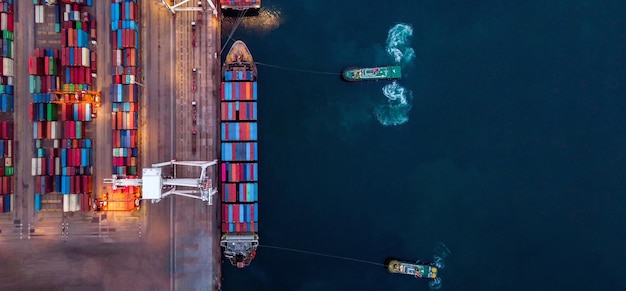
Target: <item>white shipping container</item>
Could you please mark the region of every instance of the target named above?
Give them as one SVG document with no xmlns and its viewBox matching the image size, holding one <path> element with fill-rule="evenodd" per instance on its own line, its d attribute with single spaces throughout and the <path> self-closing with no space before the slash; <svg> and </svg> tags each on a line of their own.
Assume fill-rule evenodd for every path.
<svg viewBox="0 0 626 291">
<path fill-rule="evenodd" d="M 69 194 L 70 198 L 70 204 L 69 211 L 75 212 L 81 210 L 79 209 L 78 198 L 78 194 Z"/>
<path fill-rule="evenodd" d="M 135 82 L 135 75 L 128 75 L 130 76 L 129 78 L 129 82 L 130 84 L 134 84 Z"/>
<path fill-rule="evenodd" d="M 7 77 L 8 85 L 15 85 L 13 84 L 13 80 L 14 78 L 12 77 Z M 13 50 L 13 47 L 12 48 Z"/>
<path fill-rule="evenodd" d="M 8 15 L 5 13 L 0 13 L 0 29 L 3 30 L 8 30 L 8 24 L 7 26 L 8 20 Z"/>
<path fill-rule="evenodd" d="M 54 174 L 57 175 L 61 175 L 61 168 L 60 157 L 55 157 L 55 165 Z"/>
<path fill-rule="evenodd" d="M 66 4 L 65 7 L 65 12 L 69 13 L 70 12 L 72 11 L 72 5 L 70 4 Z"/>
<path fill-rule="evenodd" d="M 114 50 L 114 56 L 115 66 L 122 66 L 122 51 L 120 50 Z"/>
<path fill-rule="evenodd" d="M 90 52 L 88 48 L 82 48 L 82 66 L 85 67 L 90 67 Z"/>
<path fill-rule="evenodd" d="M 55 121 L 52 121 L 47 124 L 51 127 L 50 130 L 50 139 L 59 139 L 60 137 L 60 126 L 59 122 Z"/>
<path fill-rule="evenodd" d="M 69 196 L 71 196 L 66 194 L 61 196 L 63 196 L 63 212 L 69 212 L 70 210 L 70 200 Z"/>
<path fill-rule="evenodd" d="M 54 139 L 53 143 L 53 147 L 56 148 L 60 148 L 60 145 L 61 143 L 59 139 Z"/>
<path fill-rule="evenodd" d="M 34 9 L 35 17 L 35 23 L 44 23 L 43 16 L 44 15 L 43 10 L 43 5 L 35 5 L 35 11 Z"/>
<path fill-rule="evenodd" d="M 40 21 L 41 23 L 45 23 L 45 19 L 44 6 L 42 5 L 41 4 L 39 12 L 40 16 L 39 14 Z"/>
<path fill-rule="evenodd" d="M 4 76 L 13 76 L 13 59 L 6 58 L 2 58 L 3 66 L 3 70 Z"/>
<path fill-rule="evenodd" d="M 42 175 L 42 163 L 44 158 L 37 158 L 37 175 Z"/>
<path fill-rule="evenodd" d="M 12 158 L 8 157 L 4 159 L 4 161 L 5 167 L 9 167 L 12 166 Z"/>
<path fill-rule="evenodd" d="M 65 21 L 69 21 L 69 14 L 68 12 L 64 12 L 63 15 L 64 22 Z"/>
<path fill-rule="evenodd" d="M 33 176 L 37 176 L 37 158 L 32 158 L 31 161 L 31 175 Z"/>
</svg>

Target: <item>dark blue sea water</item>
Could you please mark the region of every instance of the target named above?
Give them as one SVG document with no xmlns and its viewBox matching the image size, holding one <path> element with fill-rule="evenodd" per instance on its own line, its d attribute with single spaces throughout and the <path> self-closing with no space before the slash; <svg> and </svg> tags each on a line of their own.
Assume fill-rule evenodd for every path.
<svg viewBox="0 0 626 291">
<path fill-rule="evenodd" d="M 451 250 L 440 273 L 442 290 L 626 290 L 626 94 L 625 81 L 626 6 L 618 1 L 417 1 L 400 0 L 373 1 L 263 0 L 266 21 L 245 20 L 233 36 L 246 42 L 258 62 L 292 68 L 331 72 L 353 65 L 381 65 L 395 62 L 385 50 L 391 27 L 401 22 L 412 28 L 412 37 L 403 46 L 406 59 L 401 61 L 405 77 L 398 82 L 410 107 L 406 123 L 384 126 L 373 111 L 389 103 L 381 88 L 390 82 L 347 84 L 334 75 L 304 73 L 259 66 L 260 166 L 260 244 L 300 249 L 379 262 L 389 255 L 410 260 L 431 260 L 440 242 Z M 260 247 L 254 263 L 243 271 L 225 264 L 223 290 L 430 290 L 427 281 L 389 273 L 379 266 Z M 269 15 L 277 16 L 281 24 L 272 29 Z"/>
</svg>

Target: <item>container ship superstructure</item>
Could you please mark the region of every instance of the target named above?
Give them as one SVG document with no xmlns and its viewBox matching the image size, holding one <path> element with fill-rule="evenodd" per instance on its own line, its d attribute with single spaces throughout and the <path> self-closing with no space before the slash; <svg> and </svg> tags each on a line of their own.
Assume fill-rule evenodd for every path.
<svg viewBox="0 0 626 291">
<path fill-rule="evenodd" d="M 244 42 L 238 40 L 234 43 L 229 51 L 222 69 L 221 96 L 221 162 L 220 166 L 222 234 L 221 245 L 224 249 L 224 255 L 231 263 L 239 268 L 249 265 L 255 256 L 258 245 L 258 174 L 257 103 L 257 69 L 250 52 Z"/>
</svg>

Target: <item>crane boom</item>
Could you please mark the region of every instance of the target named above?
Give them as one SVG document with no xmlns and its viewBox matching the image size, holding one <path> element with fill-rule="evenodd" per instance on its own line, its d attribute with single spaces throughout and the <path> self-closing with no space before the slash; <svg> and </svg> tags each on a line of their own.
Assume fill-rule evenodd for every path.
<svg viewBox="0 0 626 291">
<path fill-rule="evenodd" d="M 115 175 L 110 178 L 104 179 L 104 183 L 111 184 L 113 190 L 129 186 L 142 187 L 142 200 L 150 200 L 155 203 L 170 195 L 177 195 L 201 200 L 206 202 L 212 206 L 212 197 L 217 193 L 217 189 L 213 185 L 212 180 L 207 177 L 207 169 L 212 166 L 217 165 L 218 161 L 180 161 L 172 160 L 167 162 L 153 164 L 151 168 L 145 168 L 143 169 L 141 178 L 127 178 L 123 176 Z M 162 175 L 162 168 L 166 166 L 173 166 L 176 174 L 175 166 L 182 166 L 201 167 L 201 173 L 199 178 L 164 178 Z M 182 187 L 186 189 L 179 189 L 176 187 Z"/>
</svg>

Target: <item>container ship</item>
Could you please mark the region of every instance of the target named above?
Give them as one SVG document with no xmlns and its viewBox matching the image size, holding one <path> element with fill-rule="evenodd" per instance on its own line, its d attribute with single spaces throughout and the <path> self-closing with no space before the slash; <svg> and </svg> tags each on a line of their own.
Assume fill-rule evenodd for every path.
<svg viewBox="0 0 626 291">
<path fill-rule="evenodd" d="M 250 52 L 244 42 L 238 40 L 234 43 L 229 51 L 222 69 L 221 96 L 221 152 L 220 175 L 222 230 L 221 245 L 224 249 L 224 256 L 235 266 L 242 268 L 250 264 L 256 253 L 258 245 L 258 174 L 257 103 L 257 69 Z"/>
<path fill-rule="evenodd" d="M 390 80 L 399 79 L 402 77 L 401 70 L 401 66 L 386 66 L 382 67 L 371 67 L 365 68 L 351 67 L 344 69 L 341 75 L 343 80 L 351 82 L 373 80 Z"/>
<path fill-rule="evenodd" d="M 414 276 L 418 278 L 434 279 L 437 278 L 437 268 L 433 265 L 435 264 L 417 262 L 413 263 L 395 259 L 388 259 L 385 261 L 385 265 L 389 272 Z"/>
</svg>

